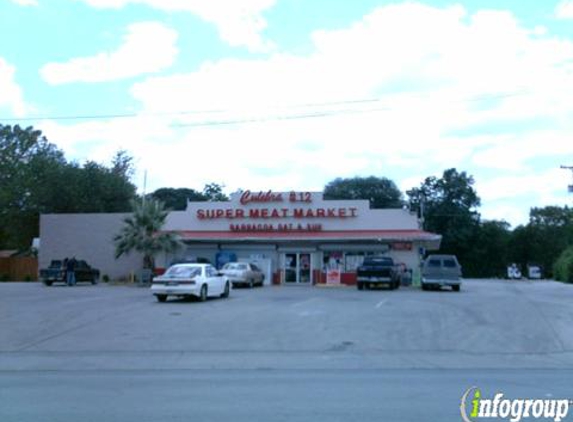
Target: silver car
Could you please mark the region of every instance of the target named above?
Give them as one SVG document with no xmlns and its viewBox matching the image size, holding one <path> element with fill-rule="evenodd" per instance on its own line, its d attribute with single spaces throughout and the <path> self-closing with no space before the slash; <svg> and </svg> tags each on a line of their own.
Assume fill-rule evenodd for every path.
<svg viewBox="0 0 573 422">
<path fill-rule="evenodd" d="M 424 262 L 422 268 L 422 290 L 437 289 L 443 286 L 450 286 L 455 292 L 460 291 L 462 272 L 456 256 L 452 255 L 429 255 Z"/>
<path fill-rule="evenodd" d="M 229 280 L 233 286 L 247 286 L 251 288 L 256 285 L 263 286 L 264 282 L 264 275 L 260 269 L 255 264 L 242 262 L 231 262 L 224 265 L 221 271 Z"/>
</svg>

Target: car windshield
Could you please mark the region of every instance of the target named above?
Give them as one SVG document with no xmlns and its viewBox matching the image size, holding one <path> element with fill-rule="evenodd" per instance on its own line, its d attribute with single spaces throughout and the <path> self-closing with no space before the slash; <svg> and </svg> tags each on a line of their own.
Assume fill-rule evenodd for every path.
<svg viewBox="0 0 573 422">
<path fill-rule="evenodd" d="M 223 268 L 223 269 L 228 270 L 246 270 L 247 268 L 246 264 L 236 263 L 227 263 Z"/>
<path fill-rule="evenodd" d="M 174 266 L 169 268 L 165 274 L 166 276 L 170 277 L 191 278 L 197 276 L 201 274 L 201 267 L 195 266 Z"/>
</svg>

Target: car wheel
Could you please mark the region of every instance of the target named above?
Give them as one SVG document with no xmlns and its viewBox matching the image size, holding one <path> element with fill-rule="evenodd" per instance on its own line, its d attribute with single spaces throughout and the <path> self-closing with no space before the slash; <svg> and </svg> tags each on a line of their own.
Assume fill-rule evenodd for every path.
<svg viewBox="0 0 573 422">
<path fill-rule="evenodd" d="M 229 282 L 226 282 L 225 286 L 224 291 L 221 295 L 222 298 L 228 298 L 230 293 L 230 286 Z"/>
<path fill-rule="evenodd" d="M 91 283 L 92 285 L 96 285 L 98 282 L 98 277 L 96 276 L 95 275 L 92 279 Z"/>
<path fill-rule="evenodd" d="M 421 287 L 423 291 L 427 291 L 428 290 L 428 286 L 426 284 L 422 284 Z"/>
<path fill-rule="evenodd" d="M 359 283 L 361 282 L 357 283 L 357 289 L 359 290 L 363 290 L 364 288 L 364 287 L 363 283 Z"/>
<path fill-rule="evenodd" d="M 167 298 L 167 295 L 162 294 L 158 294 L 157 296 L 156 294 L 157 301 L 160 302 L 166 302 Z"/>
<path fill-rule="evenodd" d="M 400 288 L 400 282 L 398 279 L 395 283 L 395 286 L 394 287 L 396 290 Z"/>
<path fill-rule="evenodd" d="M 51 286 L 53 282 L 52 281 L 44 280 L 44 281 L 43 283 L 47 286 Z"/>
<path fill-rule="evenodd" d="M 460 285 L 453 285 L 452 288 L 454 292 L 459 292 L 460 290 Z"/>
<path fill-rule="evenodd" d="M 206 301 L 207 299 L 208 294 L 207 285 L 205 285 L 205 284 L 201 287 L 199 300 L 202 302 Z"/>
</svg>

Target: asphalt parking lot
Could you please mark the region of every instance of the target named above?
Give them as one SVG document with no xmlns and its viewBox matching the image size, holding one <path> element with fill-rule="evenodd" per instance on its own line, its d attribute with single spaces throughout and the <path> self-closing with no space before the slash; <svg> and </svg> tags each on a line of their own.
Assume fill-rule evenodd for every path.
<svg viewBox="0 0 573 422">
<path fill-rule="evenodd" d="M 437 420 L 451 420 L 460 414 L 454 399 L 474 383 L 499 388 L 504 382 L 518 394 L 573 395 L 569 389 L 573 363 L 573 286 L 547 281 L 465 280 L 461 292 L 423 292 L 417 289 L 359 291 L 353 288 L 294 286 L 234 289 L 229 299 L 213 299 L 203 303 L 180 299 L 158 304 L 147 288 L 131 286 L 87 285 L 46 287 L 38 283 L 0 283 L 0 420 L 55 420 L 47 416 L 57 414 L 60 420 L 102 420 L 89 416 L 102 400 L 112 400 L 109 383 L 126 393 L 126 401 L 115 404 L 124 413 L 110 414 L 105 420 L 155 420 L 155 413 L 140 402 L 141 395 L 158 393 L 151 386 L 163 384 L 165 391 L 177 391 L 178 386 L 210 383 L 212 395 L 228 394 L 242 401 L 247 387 L 262 397 L 269 393 L 285 411 L 271 414 L 262 401 L 252 409 L 270 420 L 305 420 L 314 402 L 313 391 L 324 389 L 331 392 L 324 412 L 315 415 L 315 420 L 348 420 L 347 408 L 334 411 L 356 394 L 363 404 L 353 410 L 365 418 L 386 416 L 398 420 Z M 42 385 L 60 384 L 69 394 L 86 389 L 96 393 L 94 401 L 87 401 L 75 413 L 53 408 L 51 396 L 42 395 Z M 194 405 L 194 409 L 207 420 L 228 420 L 229 414 Z M 17 412 L 31 394 L 45 398 L 37 400 L 26 418 Z M 253 413 L 229 406 L 235 420 L 252 420 Z M 407 403 L 413 396 L 425 405 L 426 413 L 420 413 Z M 171 420 L 187 420 L 176 406 Z M 395 405 L 381 407 L 378 398 L 387 397 Z M 235 382 L 242 387 L 230 394 L 226 389 Z M 142 414 L 128 412 L 136 406 Z M 430 387 L 434 393 L 423 394 Z"/>
</svg>

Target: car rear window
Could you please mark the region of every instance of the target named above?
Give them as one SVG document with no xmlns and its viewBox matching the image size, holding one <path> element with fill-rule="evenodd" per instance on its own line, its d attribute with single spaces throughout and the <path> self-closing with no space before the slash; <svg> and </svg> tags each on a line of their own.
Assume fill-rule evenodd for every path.
<svg viewBox="0 0 573 422">
<path fill-rule="evenodd" d="M 445 268 L 456 268 L 457 266 L 455 260 L 451 259 L 444 259 L 443 263 Z"/>
<path fill-rule="evenodd" d="M 233 270 L 246 270 L 247 268 L 246 264 L 240 263 L 227 263 L 226 265 L 225 263 L 224 269 Z"/>
<path fill-rule="evenodd" d="M 437 259 L 430 259 L 428 262 L 428 267 L 437 268 L 441 267 L 441 260 Z"/>
<path fill-rule="evenodd" d="M 201 268 L 199 267 L 177 266 L 173 266 L 166 271 L 165 275 L 171 277 L 184 277 L 189 278 L 197 276 L 201 274 Z"/>
</svg>

